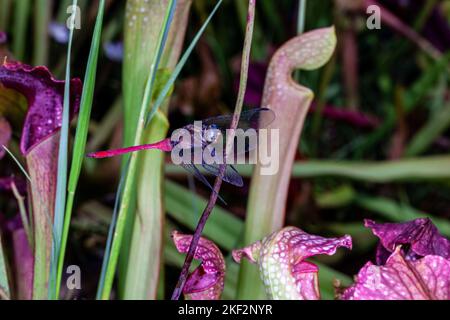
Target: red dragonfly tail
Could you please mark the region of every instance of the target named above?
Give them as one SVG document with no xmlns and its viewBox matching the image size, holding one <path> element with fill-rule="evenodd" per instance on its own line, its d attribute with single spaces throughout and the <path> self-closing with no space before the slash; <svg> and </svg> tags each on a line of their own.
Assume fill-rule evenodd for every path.
<svg viewBox="0 0 450 320">
<path fill-rule="evenodd" d="M 156 143 L 136 146 L 125 148 L 116 149 L 112 150 L 100 151 L 87 154 L 87 157 L 100 159 L 101 158 L 107 158 L 124 154 L 137 151 L 153 149 L 157 149 L 163 151 L 168 152 L 172 150 L 172 146 L 171 142 L 169 138 L 168 138 Z"/>
</svg>

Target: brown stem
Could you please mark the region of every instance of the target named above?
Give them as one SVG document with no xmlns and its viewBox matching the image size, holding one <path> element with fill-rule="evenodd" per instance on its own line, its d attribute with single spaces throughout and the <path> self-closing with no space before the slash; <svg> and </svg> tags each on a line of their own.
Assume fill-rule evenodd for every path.
<svg viewBox="0 0 450 320">
<path fill-rule="evenodd" d="M 254 20 L 256 0 L 249 0 L 247 26 L 244 43 L 243 57 L 242 61 L 241 70 L 240 85 L 239 92 L 235 108 L 233 120 L 230 126 L 230 137 L 227 141 L 226 147 L 224 151 L 224 163 L 219 166 L 219 173 L 216 179 L 207 205 L 202 214 L 195 231 L 187 254 L 185 259 L 179 279 L 172 295 L 172 300 L 179 300 L 188 276 L 190 267 L 204 228 L 217 200 L 225 171 L 227 160 L 227 155 L 231 149 L 234 139 L 235 131 L 239 122 L 247 85 L 248 72 L 248 68 L 250 57 L 251 45 L 253 34 Z"/>
<path fill-rule="evenodd" d="M 222 182 L 225 170 L 226 164 L 222 164 L 219 168 L 219 174 L 216 179 L 214 185 L 213 190 L 210 197 L 207 205 L 202 214 L 195 231 L 192 240 L 190 244 L 189 250 L 186 256 L 179 279 L 172 295 L 172 300 L 178 300 L 180 297 L 187 279 L 189 273 L 189 269 L 191 264 L 200 239 L 201 235 L 212 210 L 215 206 Z"/>
</svg>

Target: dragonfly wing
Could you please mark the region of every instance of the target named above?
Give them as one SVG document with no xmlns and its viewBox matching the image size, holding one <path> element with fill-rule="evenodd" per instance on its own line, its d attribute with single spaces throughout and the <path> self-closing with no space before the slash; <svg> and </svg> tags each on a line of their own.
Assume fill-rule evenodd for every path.
<svg viewBox="0 0 450 320">
<path fill-rule="evenodd" d="M 183 164 L 180 164 L 183 168 L 189 172 L 196 178 L 209 188 L 212 192 L 215 192 L 213 188 L 209 182 L 200 171 L 194 164 L 187 164 L 181 163 Z M 218 198 L 226 205 L 226 203 L 223 198 L 219 195 L 217 193 Z"/>
<path fill-rule="evenodd" d="M 272 123 L 275 118 L 275 113 L 271 110 L 267 108 L 255 108 L 249 110 L 243 111 L 240 116 L 239 122 L 237 127 L 245 130 L 251 128 L 256 129 L 263 128 L 267 126 Z M 233 115 L 224 115 L 206 119 L 201 122 L 207 125 L 216 125 L 222 132 L 230 128 L 233 117 Z"/>
<path fill-rule="evenodd" d="M 242 177 L 240 175 L 235 168 L 231 165 L 227 165 L 226 168 L 223 179 L 226 182 L 236 186 L 241 187 L 244 185 Z M 220 175 L 219 174 L 220 169 L 220 165 L 216 164 L 207 164 L 205 163 L 201 165 L 207 170 L 207 171 L 216 176 Z"/>
<path fill-rule="evenodd" d="M 236 131 L 233 144 L 234 148 L 234 154 L 237 155 L 243 154 L 249 151 L 256 149 L 258 136 L 256 134 L 260 128 L 264 128 L 274 121 L 275 117 L 275 113 L 271 110 L 267 108 L 255 108 L 253 109 L 247 110 L 241 113 L 240 119 L 237 128 L 241 130 Z M 222 133 L 226 138 L 226 130 L 230 128 L 233 117 L 233 115 L 224 115 L 203 120 L 203 123 L 207 125 L 213 125 L 222 132 Z M 254 129 L 254 135 L 249 131 L 250 129 Z"/>
</svg>

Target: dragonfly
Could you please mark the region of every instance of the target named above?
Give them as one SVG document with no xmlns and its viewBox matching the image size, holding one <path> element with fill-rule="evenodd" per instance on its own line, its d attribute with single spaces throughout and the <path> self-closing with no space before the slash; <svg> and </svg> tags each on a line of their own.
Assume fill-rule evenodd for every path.
<svg viewBox="0 0 450 320">
<path fill-rule="evenodd" d="M 166 152 L 171 152 L 176 148 L 181 151 L 181 155 L 185 152 L 195 153 L 195 149 L 202 151 L 209 148 L 212 155 L 219 149 L 218 145 L 226 146 L 226 131 L 230 128 L 234 115 L 224 115 L 201 120 L 201 126 L 193 124 L 186 125 L 182 129 L 186 130 L 189 134 L 190 139 L 178 138 L 172 134 L 172 138 L 167 138 L 154 143 L 134 146 L 123 148 L 89 153 L 87 156 L 91 158 L 106 158 L 144 150 L 156 149 Z M 232 145 L 236 155 L 248 152 L 256 148 L 257 143 L 246 141 L 243 147 L 238 149 L 236 143 L 238 141 L 239 135 L 246 132 L 250 129 L 257 133 L 260 128 L 265 128 L 271 124 L 275 118 L 275 114 L 271 109 L 265 108 L 254 108 L 242 112 L 238 124 L 237 129 L 243 129 L 235 131 L 235 138 Z M 213 176 L 218 176 L 220 172 L 220 163 L 216 163 L 206 162 L 202 159 L 201 163 L 196 163 L 192 160 L 181 163 L 180 165 L 210 189 L 213 190 L 212 186 L 202 173 L 201 168 Z M 233 165 L 224 161 L 226 165 L 223 180 L 225 182 L 241 188 L 244 184 L 241 176 Z"/>
</svg>

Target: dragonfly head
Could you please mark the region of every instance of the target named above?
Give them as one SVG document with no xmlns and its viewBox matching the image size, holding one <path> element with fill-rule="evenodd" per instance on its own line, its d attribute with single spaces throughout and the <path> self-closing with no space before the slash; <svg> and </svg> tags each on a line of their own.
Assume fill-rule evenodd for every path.
<svg viewBox="0 0 450 320">
<path fill-rule="evenodd" d="M 216 142 L 219 137 L 221 133 L 221 132 L 216 125 L 213 124 L 208 126 L 204 133 L 204 139 L 209 143 L 211 143 Z"/>
</svg>

